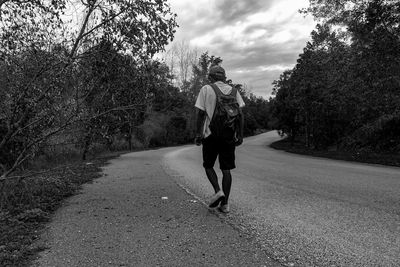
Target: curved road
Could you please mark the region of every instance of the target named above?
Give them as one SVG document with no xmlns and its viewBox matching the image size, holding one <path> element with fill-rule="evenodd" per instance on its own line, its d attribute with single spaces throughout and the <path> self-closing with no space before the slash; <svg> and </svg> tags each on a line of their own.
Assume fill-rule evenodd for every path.
<svg viewBox="0 0 400 267">
<path fill-rule="evenodd" d="M 228 221 L 252 235 L 272 257 L 290 266 L 400 266 L 400 168 L 346 162 L 296 155 L 274 150 L 268 147 L 270 143 L 280 138 L 274 131 L 247 139 L 237 150 L 237 168 L 233 172 L 233 180 L 231 196 L 231 212 L 228 216 Z M 173 176 L 180 185 L 201 199 L 207 199 L 212 192 L 201 165 L 201 147 L 189 146 L 167 152 L 162 162 L 168 173 Z"/>
</svg>

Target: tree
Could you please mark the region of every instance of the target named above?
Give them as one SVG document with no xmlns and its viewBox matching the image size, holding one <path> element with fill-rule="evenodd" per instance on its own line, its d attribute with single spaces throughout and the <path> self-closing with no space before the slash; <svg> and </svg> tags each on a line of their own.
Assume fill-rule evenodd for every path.
<svg viewBox="0 0 400 267">
<path fill-rule="evenodd" d="M 61 16 L 66 7 L 66 0 L 41 1 L 37 0 L 31 1 L 7 0 L 0 0 L 0 59 L 5 60 L 22 52 L 30 49 L 43 50 L 49 49 L 54 43 L 54 36 L 59 32 L 62 27 L 62 23 Z"/>
<path fill-rule="evenodd" d="M 171 12 L 166 0 L 153 1 L 147 0 L 132 1 L 128 0 L 122 1 L 115 1 L 111 0 L 105 1 L 90 0 L 86 1 L 82 1 L 85 11 L 84 18 L 76 37 L 72 43 L 72 48 L 69 56 L 74 57 L 79 51 L 79 47 L 88 44 L 94 46 L 101 43 L 102 40 L 107 39 L 116 47 L 118 51 L 124 51 L 135 56 L 151 56 L 164 49 L 164 47 L 173 37 L 177 25 L 175 19 L 176 15 Z"/>
<path fill-rule="evenodd" d="M 183 91 L 187 91 L 190 83 L 189 80 L 191 76 L 193 71 L 193 67 L 196 63 L 198 56 L 198 52 L 196 48 L 191 48 L 189 44 L 185 41 L 181 41 L 181 42 L 177 44 L 175 43 L 164 56 L 167 63 L 175 81 L 177 86 Z"/>
<path fill-rule="evenodd" d="M 277 97 L 275 97 L 273 102 L 272 111 L 274 116 L 277 120 L 275 125 L 272 125 L 280 131 L 282 135 L 287 134 L 293 143 L 300 129 L 299 121 L 298 116 L 299 109 L 299 105 L 296 99 L 293 94 L 293 88 L 291 79 L 292 71 L 285 71 L 282 75 L 281 73 L 279 80 L 273 81 L 273 94 Z"/>
<path fill-rule="evenodd" d="M 222 59 L 213 55 L 209 56 L 208 52 L 204 52 L 206 53 L 201 54 L 197 64 L 193 65 L 192 70 L 193 68 L 192 78 L 191 76 L 190 84 L 189 88 L 186 93 L 188 98 L 190 102 L 194 103 L 195 100 L 202 86 L 206 85 L 207 84 L 211 82 L 208 79 L 208 73 L 209 67 L 215 64 L 220 64 L 222 61 Z"/>
<path fill-rule="evenodd" d="M 386 130 L 389 136 L 396 126 L 400 100 L 399 88 L 400 66 L 400 46 L 398 18 L 400 14 L 399 3 L 392 1 L 375 0 L 371 1 L 325 1 L 310 1 L 311 5 L 305 12 L 312 14 L 322 22 L 312 34 L 312 40 L 308 42 L 295 67 L 291 72 L 290 77 L 282 76 L 275 84 L 276 98 L 273 102 L 274 109 L 278 126 L 284 131 L 297 128 L 297 132 L 304 136 L 305 142 L 308 146 L 316 148 L 325 148 L 333 145 L 347 149 L 360 148 L 368 146 L 372 149 L 379 147 L 388 147 L 387 138 L 380 141 L 371 136 L 384 136 Z"/>
<path fill-rule="evenodd" d="M 13 111 L 4 114 L 1 119 L 0 151 L 5 155 L 9 154 L 17 155 L 5 163 L 2 156 L 2 179 L 4 179 L 25 161 L 35 155 L 42 144 L 51 137 L 75 123 L 95 119 L 84 110 L 88 93 L 82 83 L 74 81 L 74 75 L 84 57 L 95 57 L 94 53 L 101 54 L 104 40 L 110 43 L 117 53 L 125 53 L 137 60 L 144 61 L 155 53 L 161 51 L 173 36 L 176 25 L 175 17 L 164 0 L 156 1 L 143 0 L 139 1 L 98 1 L 94 0 L 80 1 L 84 11 L 82 23 L 78 31 L 66 31 L 60 15 L 67 7 L 67 2 L 59 0 L 48 2 L 37 1 L 25 2 L 9 0 L 0 2 L 0 14 L 2 39 L 0 45 L 2 77 L 6 77 L 4 98 L 1 103 L 1 109 Z M 107 106 L 111 109 L 95 115 L 96 118 L 115 110 L 121 110 L 120 106 Z M 95 83 L 96 79 L 87 83 Z M 90 90 L 94 90 L 93 85 Z"/>
</svg>

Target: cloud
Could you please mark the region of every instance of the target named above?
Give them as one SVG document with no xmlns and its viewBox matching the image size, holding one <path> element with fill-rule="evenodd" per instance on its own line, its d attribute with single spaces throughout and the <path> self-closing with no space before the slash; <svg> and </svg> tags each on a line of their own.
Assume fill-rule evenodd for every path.
<svg viewBox="0 0 400 267">
<path fill-rule="evenodd" d="M 178 22 L 180 26 L 177 32 L 177 40 L 187 40 L 192 47 L 196 47 L 200 51 L 207 51 L 212 55 L 219 56 L 224 60 L 222 64 L 231 79 L 237 83 L 245 83 L 251 87 L 254 93 L 261 96 L 268 96 L 272 89 L 271 83 L 285 70 L 293 67 L 298 56 L 309 39 L 310 32 L 316 26 L 312 18 L 304 18 L 297 12 L 301 8 L 307 6 L 308 0 L 242 0 L 238 1 L 226 0 L 197 0 L 193 2 L 182 0 L 170 0 L 173 9 L 178 15 Z"/>
<path fill-rule="evenodd" d="M 227 0 L 218 0 L 216 6 L 218 12 L 219 18 L 226 23 L 230 23 L 233 22 L 238 21 L 248 16 L 257 12 L 257 11 L 270 8 L 276 0 L 271 0 L 267 1 L 263 0 L 241 0 L 237 1 Z"/>
<path fill-rule="evenodd" d="M 241 82 L 250 90 L 248 91 L 258 96 L 262 96 L 266 98 L 270 98 L 272 91 L 272 87 L 271 82 L 279 78 L 279 75 L 284 71 L 280 69 L 274 70 L 256 71 L 252 72 L 252 71 L 245 73 L 231 73 L 238 79 L 246 82 Z M 271 87 L 271 90 L 265 90 L 266 87 Z M 230 73 L 231 72 L 227 72 L 228 78 Z"/>
</svg>

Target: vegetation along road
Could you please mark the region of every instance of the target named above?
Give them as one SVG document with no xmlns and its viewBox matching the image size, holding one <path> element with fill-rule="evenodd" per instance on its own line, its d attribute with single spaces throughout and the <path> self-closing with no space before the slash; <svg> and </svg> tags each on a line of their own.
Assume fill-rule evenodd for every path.
<svg viewBox="0 0 400 267">
<path fill-rule="evenodd" d="M 400 168 L 330 160 L 290 154 L 269 148 L 268 144 L 280 138 L 274 131 L 253 137 L 248 138 L 238 150 L 238 167 L 233 173 L 233 187 L 231 195 L 232 211 L 228 219 L 245 231 L 249 231 L 272 257 L 290 265 L 309 266 L 400 266 L 400 242 Z M 189 146 L 166 154 L 164 163 L 180 184 L 202 199 L 208 197 L 212 190 L 203 173 L 200 160 L 201 150 L 197 147 Z"/>
</svg>

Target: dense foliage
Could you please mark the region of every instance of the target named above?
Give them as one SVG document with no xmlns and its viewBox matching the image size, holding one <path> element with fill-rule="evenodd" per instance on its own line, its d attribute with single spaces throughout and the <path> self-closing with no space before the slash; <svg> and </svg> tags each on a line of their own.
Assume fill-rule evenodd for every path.
<svg viewBox="0 0 400 267">
<path fill-rule="evenodd" d="M 140 113 L 151 97 L 150 89 L 159 81 L 150 76 L 148 65 L 152 56 L 163 49 L 166 44 L 172 39 L 177 25 L 173 14 L 165 0 L 155 1 L 148 0 L 132 1 L 67 1 L 63 0 L 49 1 L 25 1 L 3 0 L 0 3 L 0 81 L 1 87 L 0 112 L 0 166 L 3 179 L 22 165 L 41 154 L 46 154 L 51 157 L 50 149 L 61 143 L 83 147 L 84 157 L 95 135 L 101 135 L 109 139 L 109 133 L 115 131 L 116 125 L 107 122 L 127 121 L 128 116 L 132 125 L 132 112 Z M 75 10 L 73 14 L 79 24 L 66 20 L 65 12 Z M 126 113 L 124 115 L 116 114 L 115 110 Z"/>
<path fill-rule="evenodd" d="M 272 101 L 275 127 L 292 139 L 301 139 L 311 148 L 321 149 L 332 148 L 349 150 L 399 153 L 400 147 L 400 3 L 396 1 L 373 0 L 369 1 L 338 1 L 324 0 L 322 1 L 310 1 L 310 8 L 303 11 L 312 14 L 322 22 L 311 34 L 312 39 L 305 47 L 294 68 L 285 72 L 274 83 L 274 92 L 276 96 Z"/>
</svg>

